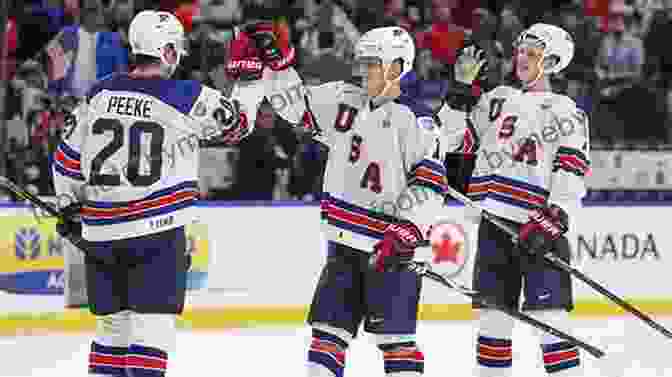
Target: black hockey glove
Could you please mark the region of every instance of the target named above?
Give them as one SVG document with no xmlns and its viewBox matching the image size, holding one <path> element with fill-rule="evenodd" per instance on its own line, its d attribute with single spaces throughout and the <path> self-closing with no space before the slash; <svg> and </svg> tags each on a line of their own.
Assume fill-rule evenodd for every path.
<svg viewBox="0 0 672 377">
<path fill-rule="evenodd" d="M 56 230 L 60 236 L 69 240 L 74 244 L 77 245 L 81 244 L 82 238 L 82 231 L 81 216 L 80 212 L 82 208 L 81 203 L 73 203 L 61 209 L 62 216 L 57 219 Z"/>
<path fill-rule="evenodd" d="M 520 228 L 519 235 L 519 246 L 531 255 L 542 256 L 548 251 L 552 251 L 554 242 L 565 234 L 569 228 L 569 223 L 568 214 L 559 206 L 553 204 L 535 210 L 531 213 L 529 221 Z"/>
</svg>

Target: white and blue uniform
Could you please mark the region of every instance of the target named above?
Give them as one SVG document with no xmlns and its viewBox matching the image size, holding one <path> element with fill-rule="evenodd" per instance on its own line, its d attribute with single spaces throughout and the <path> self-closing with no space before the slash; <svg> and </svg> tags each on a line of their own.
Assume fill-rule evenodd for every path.
<svg viewBox="0 0 672 377">
<path fill-rule="evenodd" d="M 82 202 L 83 238 L 89 241 L 106 241 L 137 237 L 183 226 L 195 220 L 196 216 L 193 206 L 199 196 L 198 175 L 199 141 L 220 135 L 224 129 L 220 121 L 230 109 L 225 106 L 231 102 L 219 92 L 193 81 L 181 81 L 156 78 L 149 79 L 133 78 L 125 74 L 116 74 L 100 81 L 90 91 L 86 99 L 74 112 L 67 124 L 63 139 L 54 155 L 53 162 L 54 183 L 57 195 Z M 246 122 L 249 128 L 254 124 L 253 113 L 247 114 L 243 103 L 239 121 Z"/>
<path fill-rule="evenodd" d="M 431 204 L 440 205 L 446 188 L 445 168 L 439 158 L 438 130 L 432 114 L 421 111 L 412 98 L 404 97 L 383 104 L 376 109 L 371 105 L 359 106 L 347 98 L 348 84 L 341 82 L 334 82 L 310 88 L 308 101 L 318 139 L 329 147 L 329 157 L 326 168 L 323 188 L 325 195 L 322 205 L 324 223 L 323 229 L 327 239 L 362 251 L 371 252 L 375 243 L 382 239 L 386 227 L 401 218 L 411 221 L 420 227 L 429 226 L 433 219 L 421 216 L 420 208 Z M 426 199 L 417 199 L 420 194 Z"/>
<path fill-rule="evenodd" d="M 469 197 L 480 202 L 482 207 L 496 215 L 520 223 L 527 223 L 530 211 L 547 203 L 555 203 L 570 213 L 580 206 L 580 201 L 586 192 L 584 177 L 590 171 L 588 117 L 569 97 L 549 92 L 527 92 L 508 86 L 500 86 L 484 94 L 470 114 L 454 110 L 445 105 L 437 112 L 442 125 L 442 139 L 449 150 L 476 154 L 476 165 L 468 186 Z"/>
</svg>

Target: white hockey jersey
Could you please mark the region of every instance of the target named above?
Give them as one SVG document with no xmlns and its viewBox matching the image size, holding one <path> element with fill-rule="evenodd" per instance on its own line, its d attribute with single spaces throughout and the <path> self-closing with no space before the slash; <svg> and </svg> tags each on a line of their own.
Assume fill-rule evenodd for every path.
<svg viewBox="0 0 672 377">
<path fill-rule="evenodd" d="M 263 79 L 238 85 L 232 91 L 245 98 L 257 97 L 257 103 L 267 98 L 277 113 L 291 123 L 307 128 L 316 140 L 326 145 L 329 151 L 323 186 L 322 215 L 325 238 L 365 252 L 372 252 L 375 243 L 382 240 L 385 228 L 391 223 L 405 218 L 422 228 L 432 223 L 433 218 L 424 218 L 423 208 L 433 206 L 437 208 L 443 204 L 446 186 L 445 169 L 440 159 L 443 154 L 439 149 L 439 135 L 433 114 L 422 110 L 412 98 L 404 96 L 374 108 L 364 100 L 361 89 L 343 82 L 332 82 L 316 86 L 305 86 L 295 70 L 290 68 L 282 71 L 265 71 Z"/>
<path fill-rule="evenodd" d="M 441 205 L 446 186 L 445 169 L 439 158 L 438 130 L 431 114 L 418 113 L 412 98 L 404 97 L 383 104 L 375 109 L 370 103 L 364 103 L 358 89 L 343 82 L 333 82 L 309 88 L 306 102 L 312 118 L 308 120 L 309 127 L 314 127 L 316 138 L 328 146 L 329 154 L 324 179 L 322 208 L 323 228 L 327 239 L 367 252 L 373 251 L 373 245 L 382 238 L 386 226 L 400 218 L 411 221 L 421 228 L 430 224 L 432 219 L 422 219 L 419 210 L 426 205 Z"/>
<path fill-rule="evenodd" d="M 475 168 L 468 186 L 468 195 L 474 200 L 478 200 L 483 208 L 498 216 L 522 223 L 527 222 L 530 210 L 547 202 L 556 204 L 571 213 L 579 204 L 586 191 L 584 176 L 590 171 L 588 117 L 569 97 L 549 92 L 526 92 L 507 86 L 500 86 L 482 96 L 479 102 L 469 115 L 444 105 L 438 114 L 442 128 L 442 140 L 450 150 L 476 154 Z"/>
<path fill-rule="evenodd" d="M 197 218 L 193 207 L 199 195 L 198 181 L 199 140 L 221 135 L 222 94 L 195 81 L 132 78 L 125 74 L 115 74 L 95 84 L 84 102 L 77 107 L 67 123 L 63 139 L 54 154 L 52 167 L 56 194 L 61 197 L 66 196 L 70 202 L 83 202 L 82 217 L 84 239 L 91 241 L 103 241 L 136 237 L 167 230 L 188 224 Z M 241 105 L 241 122 L 247 122 L 250 132 L 254 123 L 254 112 L 246 113 L 247 103 Z"/>
</svg>

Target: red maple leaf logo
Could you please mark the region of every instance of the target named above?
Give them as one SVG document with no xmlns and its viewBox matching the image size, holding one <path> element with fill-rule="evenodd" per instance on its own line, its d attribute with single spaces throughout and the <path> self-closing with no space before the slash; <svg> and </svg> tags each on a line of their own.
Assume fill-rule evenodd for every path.
<svg viewBox="0 0 672 377">
<path fill-rule="evenodd" d="M 449 261 L 455 264 L 460 264 L 460 256 L 463 255 L 464 241 L 464 231 L 460 226 L 453 224 L 442 224 L 435 227 L 432 231 L 430 238 L 432 246 L 433 256 L 433 263 L 439 263 Z"/>
</svg>

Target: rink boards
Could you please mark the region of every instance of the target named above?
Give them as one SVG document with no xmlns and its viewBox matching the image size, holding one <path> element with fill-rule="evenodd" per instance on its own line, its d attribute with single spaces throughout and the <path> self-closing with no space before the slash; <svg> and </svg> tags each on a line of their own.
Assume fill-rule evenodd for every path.
<svg viewBox="0 0 672 377">
<path fill-rule="evenodd" d="M 181 320 L 181 326 L 192 328 L 218 328 L 274 322 L 299 323 L 303 320 L 325 256 L 325 247 L 320 230 L 319 206 L 296 203 L 275 203 L 263 206 L 237 203 L 205 203 L 200 208 L 201 222 L 190 228 L 191 244 L 195 262 L 190 277 L 188 308 Z M 671 208 L 667 206 L 623 203 L 619 206 L 587 206 L 572 216 L 573 232 L 569 235 L 573 248 L 573 262 L 581 271 L 647 312 L 655 315 L 672 314 L 672 285 L 669 277 L 672 273 L 672 231 L 665 221 Z M 30 208 L 3 207 L 0 211 L 0 286 L 0 302 L 4 315 L 0 323 L 0 332 L 49 330 L 80 330 L 93 328 L 92 318 L 83 309 L 66 309 L 64 256 L 68 252 L 55 235 L 53 219 L 35 215 Z M 462 230 L 466 247 L 435 269 L 466 285 L 471 286 L 477 227 L 466 210 L 460 206 L 426 209 L 438 219 L 453 223 Z M 428 280 L 424 287 L 420 317 L 425 320 L 460 320 L 472 318 L 473 314 L 465 298 Z M 576 315 L 616 315 L 623 312 L 579 281 L 575 279 Z M 431 254 L 429 249 L 419 250 L 419 259 L 428 259 Z M 69 290 L 81 286 L 70 281 Z M 73 304 L 71 293 L 67 303 Z"/>
</svg>

